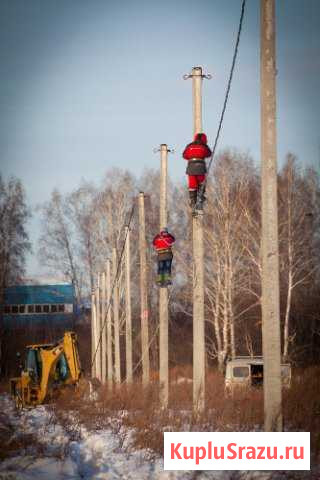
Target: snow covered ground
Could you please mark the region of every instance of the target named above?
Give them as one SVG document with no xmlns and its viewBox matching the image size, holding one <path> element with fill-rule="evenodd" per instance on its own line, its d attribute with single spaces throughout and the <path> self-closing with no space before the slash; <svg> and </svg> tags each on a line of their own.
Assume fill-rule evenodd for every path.
<svg viewBox="0 0 320 480">
<path fill-rule="evenodd" d="M 13 403 L 7 395 L 0 395 L 0 412 L 4 413 L 14 427 L 16 434 L 22 433 L 35 435 L 36 440 L 35 444 L 27 445 L 15 456 L 5 460 L 0 465 L 0 480 L 66 480 L 77 479 L 94 480 L 128 479 L 137 480 L 152 479 L 161 480 L 200 479 L 231 480 L 235 479 L 234 472 L 175 472 L 163 471 L 163 463 L 161 458 L 156 459 L 146 450 L 134 451 L 131 447 L 131 431 L 122 429 L 119 435 L 107 429 L 91 432 L 82 427 L 78 433 L 78 439 L 72 440 L 66 431 L 57 421 L 54 413 L 50 408 L 43 406 L 24 411 L 19 414 L 15 411 Z M 267 480 L 271 477 L 270 473 L 255 472 L 243 473 L 238 477 L 242 480 Z"/>
</svg>

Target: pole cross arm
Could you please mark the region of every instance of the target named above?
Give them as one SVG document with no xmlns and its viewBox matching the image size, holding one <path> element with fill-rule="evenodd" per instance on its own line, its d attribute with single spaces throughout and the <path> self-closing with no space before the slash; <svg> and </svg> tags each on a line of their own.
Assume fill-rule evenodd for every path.
<svg viewBox="0 0 320 480">
<path fill-rule="evenodd" d="M 153 150 L 154 153 L 160 152 L 160 151 L 164 150 L 169 153 L 175 153 L 175 150 L 173 149 L 168 148 L 167 144 L 162 144 L 157 148 L 156 146 Z"/>
<path fill-rule="evenodd" d="M 183 79 L 186 80 L 191 78 L 200 76 L 201 78 L 205 78 L 209 80 L 212 79 L 212 75 L 210 74 L 204 74 L 202 71 L 202 67 L 193 67 L 192 72 L 193 73 L 185 74 L 183 75 Z"/>
</svg>

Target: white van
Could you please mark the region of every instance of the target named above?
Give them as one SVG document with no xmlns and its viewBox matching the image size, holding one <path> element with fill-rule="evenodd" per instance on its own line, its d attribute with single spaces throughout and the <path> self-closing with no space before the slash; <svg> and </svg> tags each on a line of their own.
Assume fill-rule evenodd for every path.
<svg viewBox="0 0 320 480">
<path fill-rule="evenodd" d="M 253 357 L 239 356 L 227 362 L 226 366 L 225 381 L 225 386 L 228 391 L 232 390 L 235 386 L 258 387 L 263 385 L 263 373 L 264 363 L 262 357 Z M 283 385 L 286 387 L 290 387 L 291 377 L 291 366 L 288 362 L 281 364 L 281 373 Z"/>
</svg>

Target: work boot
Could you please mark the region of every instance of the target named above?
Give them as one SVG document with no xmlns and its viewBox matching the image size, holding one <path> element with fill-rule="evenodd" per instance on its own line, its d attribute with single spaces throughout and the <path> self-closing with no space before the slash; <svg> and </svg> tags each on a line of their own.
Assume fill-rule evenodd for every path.
<svg viewBox="0 0 320 480">
<path fill-rule="evenodd" d="M 165 286 L 172 285 L 171 276 L 170 274 L 164 274 L 164 280 L 163 282 Z"/>
<path fill-rule="evenodd" d="M 202 211 L 203 211 L 203 205 L 206 200 L 206 198 L 204 194 L 205 192 L 205 187 L 203 188 L 200 187 L 198 191 L 197 192 L 197 198 L 195 208 L 195 210 Z"/>
<path fill-rule="evenodd" d="M 162 275 L 160 274 L 158 274 L 156 280 L 157 285 L 161 285 L 162 283 Z"/>
<path fill-rule="evenodd" d="M 201 198 L 197 199 L 197 201 L 195 207 L 195 211 L 197 211 L 202 212 L 203 210 L 203 200 L 204 199 Z"/>
<path fill-rule="evenodd" d="M 195 190 L 189 190 L 189 203 L 191 208 L 194 209 L 196 205 L 197 201 L 197 191 Z"/>
</svg>

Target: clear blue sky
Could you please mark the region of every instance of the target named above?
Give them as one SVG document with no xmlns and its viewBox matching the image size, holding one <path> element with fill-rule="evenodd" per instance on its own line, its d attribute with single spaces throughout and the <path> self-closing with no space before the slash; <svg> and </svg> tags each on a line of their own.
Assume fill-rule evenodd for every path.
<svg viewBox="0 0 320 480">
<path fill-rule="evenodd" d="M 204 83 L 204 128 L 211 142 L 216 130 L 231 61 L 241 4 L 241 0 L 163 0 L 159 1 L 57 0 L 2 0 L 0 6 L 0 136 L 1 170 L 5 177 L 11 174 L 21 178 L 26 188 L 28 202 L 32 207 L 48 199 L 53 188 L 57 187 L 65 192 L 77 187 L 82 178 L 98 182 L 111 165 L 127 168 L 138 174 L 147 166 L 158 167 L 158 156 L 153 154 L 153 148 L 161 143 L 167 143 L 178 152 L 170 158 L 170 176 L 176 179 L 183 178 L 185 166 L 180 153 L 192 136 L 191 81 L 182 81 L 182 75 L 189 72 L 193 66 L 200 65 L 214 77 Z M 320 109 L 319 83 L 320 73 L 320 0 L 277 0 L 277 31 L 278 145 L 279 163 L 289 150 L 297 154 L 303 165 L 318 165 L 320 146 L 318 122 Z M 230 146 L 249 151 L 258 163 L 260 154 L 259 105 L 259 0 L 248 0 L 237 66 L 219 148 Z M 35 243 L 40 229 L 36 212 L 30 226 L 31 240 Z M 30 256 L 28 263 L 29 274 L 39 271 L 35 257 Z"/>
</svg>

